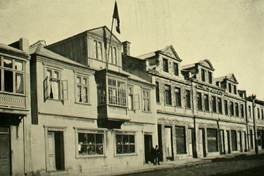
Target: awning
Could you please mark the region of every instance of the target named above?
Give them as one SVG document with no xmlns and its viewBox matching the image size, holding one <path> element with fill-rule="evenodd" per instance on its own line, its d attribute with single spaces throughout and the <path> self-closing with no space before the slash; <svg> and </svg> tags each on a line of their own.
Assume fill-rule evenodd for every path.
<svg viewBox="0 0 264 176">
<path fill-rule="evenodd" d="M 0 126 L 9 126 L 11 125 L 18 126 L 22 119 L 25 115 L 26 114 L 21 114 L 5 113 L 0 113 Z"/>
</svg>

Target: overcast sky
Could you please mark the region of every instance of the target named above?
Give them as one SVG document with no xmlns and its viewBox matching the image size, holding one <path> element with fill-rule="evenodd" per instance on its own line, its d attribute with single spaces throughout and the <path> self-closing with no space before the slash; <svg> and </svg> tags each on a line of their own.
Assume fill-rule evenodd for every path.
<svg viewBox="0 0 264 176">
<path fill-rule="evenodd" d="M 121 34 L 116 34 L 122 41 L 127 40 L 131 42 L 131 54 L 135 56 L 143 54 L 147 52 L 163 48 L 168 45 L 172 44 L 183 61 L 182 65 L 188 64 L 203 59 L 209 59 L 215 68 L 214 76 L 217 77 L 230 73 L 234 73 L 239 83 L 238 89 L 247 89 L 248 94 L 255 93 L 258 98 L 264 99 L 264 0 L 153 0 L 117 0 L 121 24 Z M 49 44 L 91 28 L 106 25 L 110 27 L 114 4 L 114 0 L 0 0 L 0 42 L 8 44 L 14 41 L 22 36 L 28 38 L 31 44 L 39 40 L 44 39 Z"/>
</svg>

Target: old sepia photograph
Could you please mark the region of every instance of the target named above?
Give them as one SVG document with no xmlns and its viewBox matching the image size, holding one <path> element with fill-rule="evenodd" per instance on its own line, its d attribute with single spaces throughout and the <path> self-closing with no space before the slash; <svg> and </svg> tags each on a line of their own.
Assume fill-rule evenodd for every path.
<svg viewBox="0 0 264 176">
<path fill-rule="evenodd" d="M 0 176 L 264 176 L 264 0 L 74 0 L 0 0 Z"/>
</svg>

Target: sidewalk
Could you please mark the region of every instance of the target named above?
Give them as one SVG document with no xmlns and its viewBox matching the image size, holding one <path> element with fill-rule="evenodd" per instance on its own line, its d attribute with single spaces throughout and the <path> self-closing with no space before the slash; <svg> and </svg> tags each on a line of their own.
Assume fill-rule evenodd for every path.
<svg viewBox="0 0 264 176">
<path fill-rule="evenodd" d="M 233 168 L 231 167 L 238 167 L 235 162 L 240 161 L 244 163 L 245 164 L 241 167 L 250 168 L 254 166 L 248 166 L 248 164 L 244 165 L 249 161 L 244 161 L 247 160 L 258 160 L 260 159 L 258 157 L 264 158 L 264 156 L 263 155 L 259 155 L 257 156 L 253 154 L 247 154 L 241 155 L 237 154 L 233 154 L 231 155 L 221 155 L 217 157 L 208 158 L 190 159 L 184 159 L 180 160 L 172 161 L 161 162 L 161 165 L 145 164 L 143 167 L 135 169 L 131 169 L 124 172 L 120 172 L 112 173 L 109 175 L 116 176 L 123 176 L 136 174 L 143 173 L 141 174 L 146 173 L 162 171 L 166 170 L 167 171 L 174 170 L 175 168 L 184 169 L 189 167 L 193 168 L 196 166 L 202 167 L 206 165 L 210 164 L 210 169 L 212 165 L 212 170 L 218 171 L 217 170 L 228 172 L 228 170 L 232 170 Z M 227 166 L 223 165 L 223 164 L 228 162 L 232 165 Z M 257 163 L 256 166 L 260 164 L 262 163 Z M 241 169 L 237 168 L 235 168 L 239 170 Z"/>
<path fill-rule="evenodd" d="M 118 172 L 110 174 L 113 176 L 124 176 L 129 174 L 133 174 L 149 172 L 156 171 L 172 169 L 179 168 L 188 167 L 197 165 L 211 162 L 211 160 L 207 159 L 180 159 L 182 160 L 171 161 L 161 162 L 160 165 L 146 164 L 143 165 L 143 167 L 126 171 L 124 172 Z"/>
</svg>

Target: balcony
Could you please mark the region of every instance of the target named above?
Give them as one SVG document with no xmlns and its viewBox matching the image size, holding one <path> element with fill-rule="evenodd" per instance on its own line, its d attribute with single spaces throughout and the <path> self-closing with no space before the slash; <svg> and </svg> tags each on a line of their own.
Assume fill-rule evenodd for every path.
<svg viewBox="0 0 264 176">
<path fill-rule="evenodd" d="M 127 75 L 125 75 L 111 71 L 101 70 L 103 71 L 98 71 L 96 74 L 96 79 L 98 87 L 97 86 L 98 94 L 98 124 L 100 127 L 109 128 L 121 128 L 122 123 L 123 123 L 130 120 L 129 115 L 128 117 L 127 98 Z"/>
<path fill-rule="evenodd" d="M 17 109 L 17 108 L 21 109 L 25 109 L 26 107 L 26 97 L 23 95 L 8 93 L 4 92 L 0 92 L 0 106 L 3 106 L 9 108 L 13 108 Z"/>
</svg>

